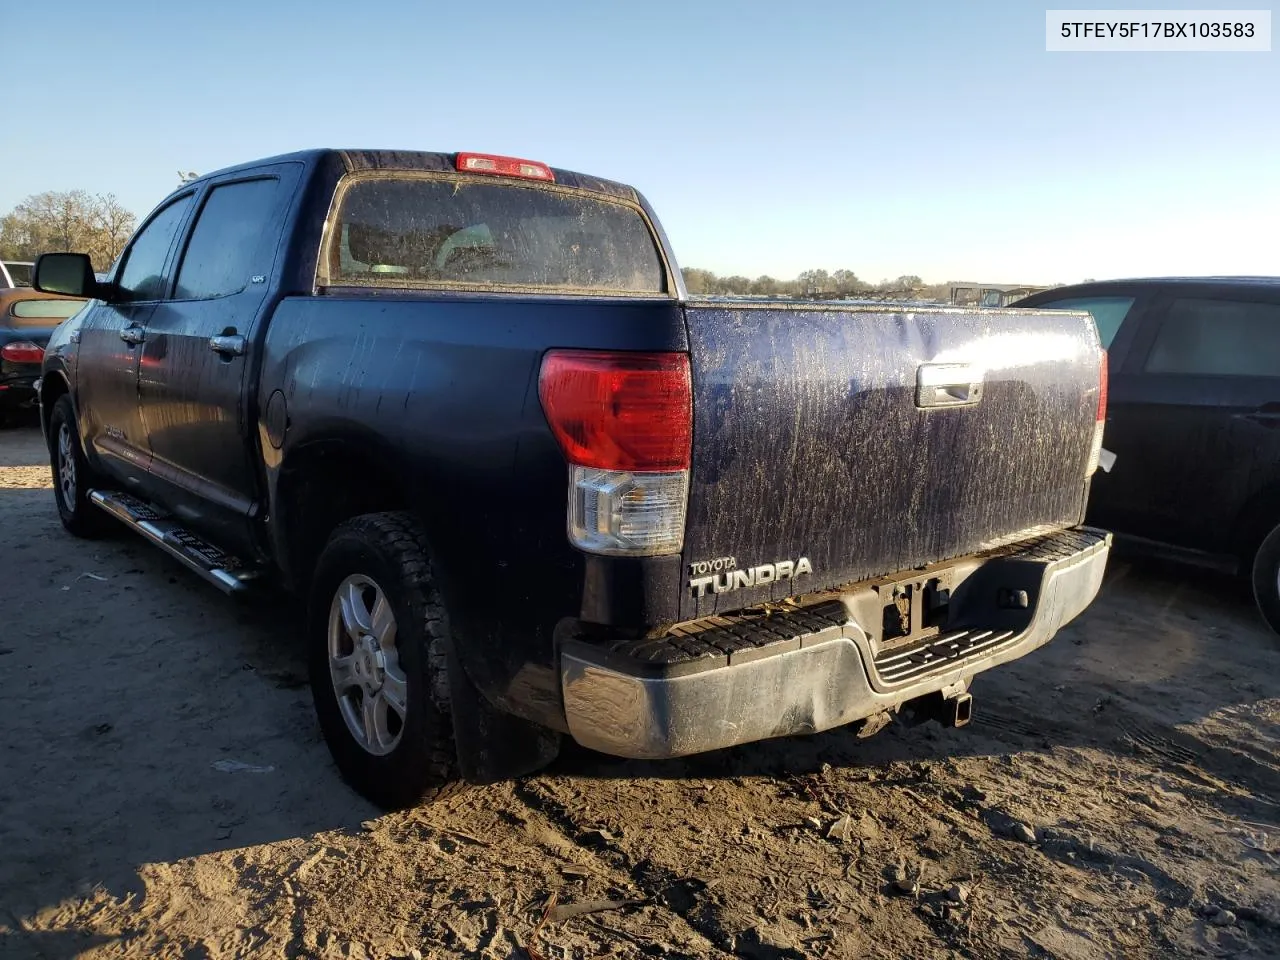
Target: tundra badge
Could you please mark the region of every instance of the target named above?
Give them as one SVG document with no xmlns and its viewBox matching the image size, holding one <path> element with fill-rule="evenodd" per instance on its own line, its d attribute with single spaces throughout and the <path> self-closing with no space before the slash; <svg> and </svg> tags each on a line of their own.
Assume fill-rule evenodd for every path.
<svg viewBox="0 0 1280 960">
<path fill-rule="evenodd" d="M 796 560 L 784 560 L 739 570 L 735 557 L 725 557 L 709 561 L 700 561 L 691 564 L 689 586 L 694 596 L 700 599 L 706 595 L 708 588 L 715 594 L 721 594 L 748 587 L 762 586 L 776 581 L 789 580 L 804 574 L 812 574 L 812 566 L 808 558 L 802 557 Z"/>
</svg>

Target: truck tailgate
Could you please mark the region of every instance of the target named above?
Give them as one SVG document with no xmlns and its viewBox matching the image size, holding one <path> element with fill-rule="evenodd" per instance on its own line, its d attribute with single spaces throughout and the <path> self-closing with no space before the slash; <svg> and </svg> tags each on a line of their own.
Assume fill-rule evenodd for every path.
<svg viewBox="0 0 1280 960">
<path fill-rule="evenodd" d="M 691 481 L 684 553 L 686 585 L 680 616 L 688 619 L 946 560 L 1042 531 L 1081 523 L 1087 492 L 1086 474 L 1097 411 L 1101 354 L 1093 322 L 1085 315 L 1024 310 L 972 311 L 959 309 L 693 301 L 685 310 L 692 361 L 694 426 Z M 750 576 L 694 589 L 688 582 L 731 567 L 747 570 L 805 558 L 813 572 L 753 587 Z"/>
</svg>

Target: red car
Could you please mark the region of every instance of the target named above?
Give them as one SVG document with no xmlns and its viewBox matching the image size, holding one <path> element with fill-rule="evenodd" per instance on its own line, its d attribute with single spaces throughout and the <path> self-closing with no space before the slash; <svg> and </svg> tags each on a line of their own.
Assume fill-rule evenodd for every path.
<svg viewBox="0 0 1280 960">
<path fill-rule="evenodd" d="M 39 378 L 44 349 L 54 328 L 65 319 L 76 313 L 86 302 L 82 299 L 54 296 L 34 291 L 29 284 L 29 264 L 6 262 L 0 265 L 0 426 L 16 413 L 36 405 L 35 381 Z"/>
</svg>

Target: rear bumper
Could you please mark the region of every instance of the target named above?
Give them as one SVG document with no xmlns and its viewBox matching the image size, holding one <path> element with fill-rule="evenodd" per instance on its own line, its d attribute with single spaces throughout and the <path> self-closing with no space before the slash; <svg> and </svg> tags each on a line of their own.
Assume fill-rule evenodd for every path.
<svg viewBox="0 0 1280 960">
<path fill-rule="evenodd" d="M 663 758 L 689 755 L 769 738 L 817 732 L 866 718 L 935 692 L 952 696 L 966 689 L 973 675 L 1024 656 L 1041 646 L 1090 604 L 1100 587 L 1111 543 L 1109 534 L 1082 527 L 938 568 L 954 578 L 952 622 L 984 624 L 978 629 L 947 628 L 934 637 L 901 649 L 879 643 L 868 612 L 876 584 L 863 584 L 837 595 L 826 595 L 794 612 L 750 621 L 736 619 L 703 632 L 613 647 L 567 639 L 560 649 L 561 680 L 568 732 L 582 745 L 612 755 L 635 758 Z M 996 599 L 1010 590 L 1027 592 L 1027 608 L 1012 610 Z"/>
</svg>

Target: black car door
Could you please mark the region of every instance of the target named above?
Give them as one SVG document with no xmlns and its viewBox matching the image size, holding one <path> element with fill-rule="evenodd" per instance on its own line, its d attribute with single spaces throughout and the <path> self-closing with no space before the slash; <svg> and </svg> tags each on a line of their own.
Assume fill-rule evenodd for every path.
<svg viewBox="0 0 1280 960">
<path fill-rule="evenodd" d="M 1088 509 L 1088 521 L 1108 529 L 1126 529 L 1130 523 L 1130 514 L 1143 508 L 1141 489 L 1144 480 L 1135 481 L 1145 470 L 1131 447 L 1129 402 L 1132 392 L 1132 376 L 1127 372 L 1131 348 L 1144 326 L 1155 296 L 1151 287 L 1139 285 L 1110 284 L 1083 294 L 1048 300 L 1037 297 L 1032 302 L 1036 309 L 1084 310 L 1093 316 L 1103 348 L 1109 352 L 1109 400 L 1103 447 L 1116 458 L 1109 471 L 1100 469 L 1093 476 Z"/>
<path fill-rule="evenodd" d="M 149 437 L 152 457 L 150 482 L 155 498 L 228 549 L 250 549 L 250 516 L 258 491 L 250 370 L 255 369 L 258 321 L 268 295 L 284 217 L 302 166 L 282 163 L 211 183 L 200 198 L 199 209 L 177 264 L 173 295 L 157 305 L 149 318 L 139 380 L 141 415 Z"/>
<path fill-rule="evenodd" d="M 1124 511 L 1113 517 L 1115 530 L 1190 549 L 1215 553 L 1230 551 L 1238 512 L 1256 493 L 1275 481 L 1280 453 L 1280 299 L 1264 290 L 1209 288 L 1180 285 L 1168 287 L 1155 304 L 1127 359 L 1123 386 L 1113 387 L 1112 416 L 1106 429 L 1117 445 L 1117 462 L 1106 483 L 1115 483 Z"/>
<path fill-rule="evenodd" d="M 190 212 L 194 194 L 186 192 L 157 209 L 132 238 L 114 272 L 114 292 L 109 303 L 96 301 L 89 306 L 79 333 L 76 392 L 77 412 L 83 443 L 103 471 L 130 486 L 142 486 L 152 457 L 138 406 L 139 361 L 148 318 L 167 288 L 176 240 Z"/>
</svg>

